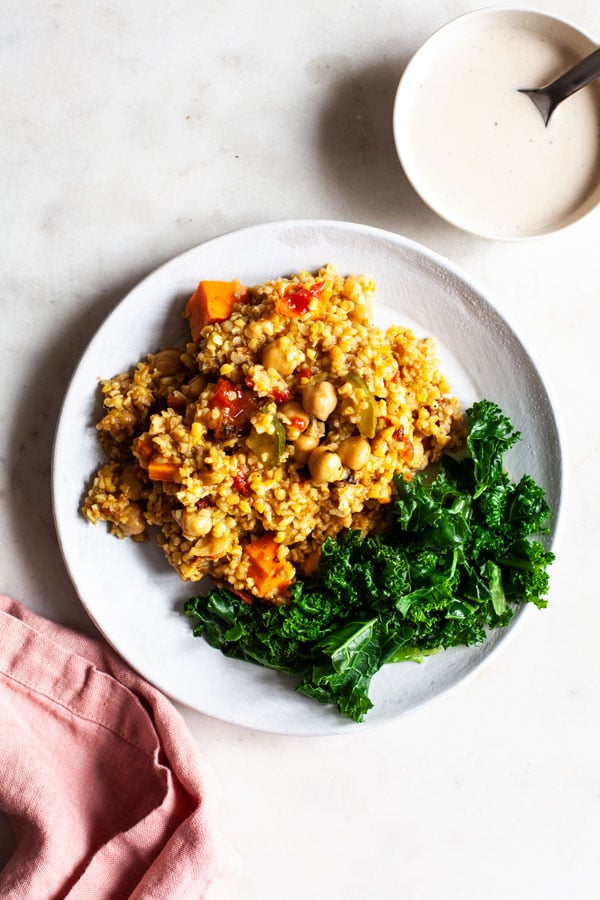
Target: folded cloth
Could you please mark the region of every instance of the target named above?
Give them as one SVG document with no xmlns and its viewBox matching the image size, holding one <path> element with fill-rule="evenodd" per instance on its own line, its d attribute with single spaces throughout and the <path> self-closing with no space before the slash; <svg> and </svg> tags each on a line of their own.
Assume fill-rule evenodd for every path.
<svg viewBox="0 0 600 900">
<path fill-rule="evenodd" d="M 17 847 L 0 875 L 0 896 L 5 900 L 120 900 L 124 898 L 167 900 L 232 898 L 238 872 L 237 857 L 214 827 L 214 786 L 184 721 L 169 700 L 130 669 L 104 641 L 95 640 L 39 617 L 16 601 L 0 595 L 0 808 L 12 821 Z"/>
</svg>

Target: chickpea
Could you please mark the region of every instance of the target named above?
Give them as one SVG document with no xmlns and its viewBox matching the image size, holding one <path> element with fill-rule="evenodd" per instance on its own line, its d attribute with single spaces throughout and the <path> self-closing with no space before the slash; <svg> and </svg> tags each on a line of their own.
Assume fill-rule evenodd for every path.
<svg viewBox="0 0 600 900">
<path fill-rule="evenodd" d="M 295 401 L 287 401 L 279 406 L 277 412 L 285 427 L 287 440 L 294 441 L 307 429 L 311 420 L 310 416 L 302 406 Z"/>
<path fill-rule="evenodd" d="M 175 349 L 163 349 L 158 353 L 154 359 L 154 365 L 163 376 L 170 376 L 176 373 L 180 364 L 180 352 Z"/>
<path fill-rule="evenodd" d="M 334 385 L 327 381 L 323 381 L 318 383 L 306 385 L 303 390 L 302 399 L 303 405 L 306 411 L 322 421 L 326 421 L 329 416 L 334 410 L 338 402 L 337 393 Z"/>
<path fill-rule="evenodd" d="M 133 468 L 130 466 L 125 469 L 121 475 L 120 484 L 121 489 L 128 499 L 135 501 L 140 499 L 143 489 L 143 483 L 134 473 Z"/>
<path fill-rule="evenodd" d="M 197 400 L 202 391 L 206 385 L 206 379 L 200 375 L 195 375 L 188 384 L 185 390 L 188 397 L 192 400 Z"/>
<path fill-rule="evenodd" d="M 308 464 L 312 479 L 315 484 L 324 484 L 341 480 L 344 474 L 342 462 L 339 455 L 323 446 L 318 446 L 311 454 L 308 461 Z"/>
<path fill-rule="evenodd" d="M 209 533 L 213 525 L 212 518 L 209 510 L 185 510 L 181 515 L 180 522 L 183 533 L 187 536 L 192 537 L 201 537 Z"/>
<path fill-rule="evenodd" d="M 119 531 L 125 536 L 131 536 L 143 533 L 145 529 L 145 522 L 141 508 L 136 503 L 131 503 L 128 507 L 125 516 L 118 524 Z"/>
<path fill-rule="evenodd" d="M 343 464 L 349 468 L 355 471 L 364 467 L 370 458 L 371 453 L 371 449 L 367 440 L 360 436 L 352 436 L 342 441 L 339 446 L 338 452 Z"/>
<path fill-rule="evenodd" d="M 116 419 L 116 425 L 119 431 L 120 430 L 129 432 L 133 430 L 137 420 L 135 414 L 129 410 L 125 409 L 122 409 L 117 412 L 114 415 Z"/>
<path fill-rule="evenodd" d="M 294 441 L 294 460 L 298 466 L 304 466 L 307 462 L 310 455 L 318 446 L 320 441 L 324 434 L 325 429 L 323 423 L 313 417 L 310 421 L 307 427 Z"/>
<path fill-rule="evenodd" d="M 294 443 L 294 460 L 298 466 L 304 466 L 307 462 L 311 453 L 319 446 L 319 437 L 303 433 L 298 437 Z"/>
<path fill-rule="evenodd" d="M 267 369 L 272 368 L 284 377 L 292 374 L 297 364 L 297 362 L 291 350 L 291 342 L 283 337 L 279 337 L 270 342 L 264 347 L 262 355 L 262 364 Z"/>
<path fill-rule="evenodd" d="M 225 555 L 230 545 L 230 535 L 217 536 L 209 534 L 198 539 L 190 552 L 194 557 L 218 559 Z"/>
</svg>

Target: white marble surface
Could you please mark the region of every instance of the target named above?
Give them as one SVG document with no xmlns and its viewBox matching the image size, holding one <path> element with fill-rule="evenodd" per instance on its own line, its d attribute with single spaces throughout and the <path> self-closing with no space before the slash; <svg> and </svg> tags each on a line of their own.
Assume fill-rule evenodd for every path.
<svg viewBox="0 0 600 900">
<path fill-rule="evenodd" d="M 377 729 L 329 738 L 289 738 L 242 730 L 183 709 L 199 747 L 221 782 L 220 825 L 244 858 L 239 895 L 244 900 L 386 900 L 402 896 L 414 900 L 558 900 L 567 897 L 590 900 L 599 896 L 600 770 L 600 677 L 597 566 L 600 531 L 600 419 L 597 410 L 600 257 L 600 213 L 553 237 L 522 245 L 489 243 L 460 233 L 431 214 L 411 191 L 398 164 L 391 137 L 391 109 L 396 83 L 409 56 L 432 30 L 477 2 L 386 0 L 341 4 L 336 0 L 287 4 L 270 0 L 183 0 L 177 3 L 2 0 L 0 21 L 1 337 L 4 386 L 0 402 L 0 588 L 46 616 L 89 632 L 93 630 L 64 571 L 52 523 L 49 474 L 52 436 L 69 374 L 98 324 L 131 286 L 172 255 L 226 231 L 257 222 L 297 217 L 354 220 L 402 233 L 449 257 L 483 285 L 535 350 L 552 383 L 568 438 L 570 488 L 548 610 L 529 616 L 504 651 L 469 683 L 421 711 Z M 569 17 L 600 40 L 600 8 L 594 0 L 544 3 L 546 9 Z M 9 837 L 0 825 L 5 854 Z"/>
</svg>

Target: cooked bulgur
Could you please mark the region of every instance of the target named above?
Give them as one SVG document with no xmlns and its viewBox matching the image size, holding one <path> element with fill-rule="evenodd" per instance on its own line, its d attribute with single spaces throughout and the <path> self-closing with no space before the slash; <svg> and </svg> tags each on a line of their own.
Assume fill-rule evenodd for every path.
<svg viewBox="0 0 600 900">
<path fill-rule="evenodd" d="M 184 580 L 197 581 L 206 575 L 244 595 L 251 594 L 282 603 L 298 569 L 307 573 L 315 564 L 323 541 L 346 527 L 368 532 L 384 528 L 396 473 L 408 477 L 438 459 L 443 450 L 459 442 L 462 428 L 459 406 L 437 364 L 433 342 L 397 325 L 384 332 L 370 322 L 375 285 L 367 276 L 341 277 L 330 264 L 314 274 L 305 271 L 249 288 L 227 282 L 231 303 L 227 312 L 195 322 L 197 340 L 150 354 L 131 371 L 101 382 L 105 414 L 96 427 L 109 462 L 98 471 L 81 509 L 91 522 L 108 521 L 115 536 L 147 540 L 150 526 L 170 563 Z M 198 290 L 185 309 L 194 333 L 192 301 L 197 300 Z"/>
</svg>

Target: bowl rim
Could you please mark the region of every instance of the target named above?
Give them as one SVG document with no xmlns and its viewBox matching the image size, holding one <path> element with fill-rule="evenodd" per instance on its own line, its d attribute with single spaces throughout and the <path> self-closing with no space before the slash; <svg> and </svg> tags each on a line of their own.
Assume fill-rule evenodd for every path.
<svg viewBox="0 0 600 900">
<path fill-rule="evenodd" d="M 478 8 L 455 16 L 438 27 L 419 45 L 405 66 L 396 89 L 393 106 L 392 127 L 397 156 L 408 181 L 413 189 L 423 202 L 444 221 L 466 233 L 489 240 L 507 243 L 519 243 L 538 240 L 571 227 L 589 216 L 600 204 L 600 180 L 594 191 L 568 215 L 540 231 L 513 234 L 499 233 L 492 229 L 480 228 L 472 219 L 468 220 L 439 201 L 435 191 L 429 191 L 425 182 L 420 176 L 420 170 L 408 160 L 408 130 L 406 126 L 407 115 L 413 93 L 409 85 L 414 71 L 426 53 L 430 53 L 435 44 L 453 30 L 469 27 L 469 23 L 482 19 L 498 17 L 519 18 L 533 17 L 563 26 L 590 44 L 590 52 L 600 44 L 590 33 L 566 17 L 535 7 L 505 7 L 491 6 Z"/>
</svg>

